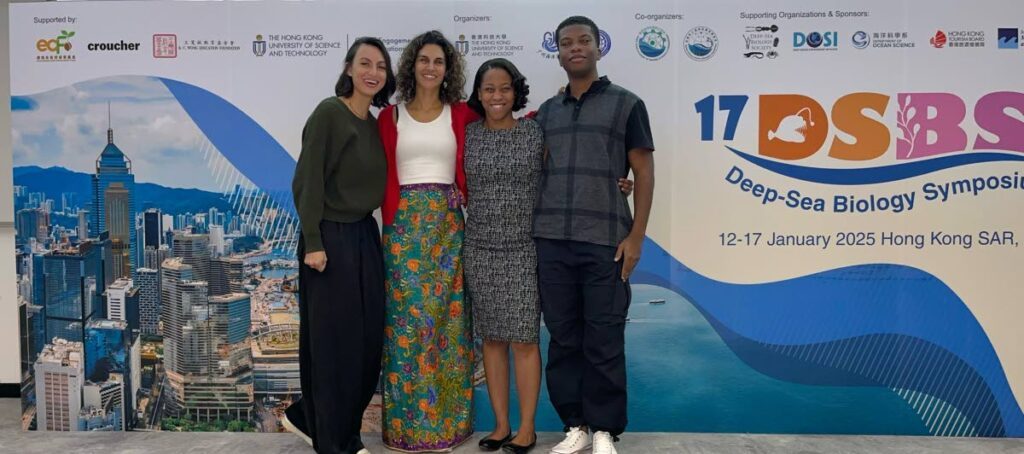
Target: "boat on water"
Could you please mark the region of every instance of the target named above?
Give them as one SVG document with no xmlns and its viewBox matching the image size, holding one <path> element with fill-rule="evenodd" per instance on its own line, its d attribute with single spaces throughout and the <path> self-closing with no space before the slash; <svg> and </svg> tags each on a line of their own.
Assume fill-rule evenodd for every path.
<svg viewBox="0 0 1024 454">
<path fill-rule="evenodd" d="M 654 305 L 658 305 L 665 304 L 667 300 L 663 299 L 651 299 L 650 301 L 649 299 L 649 304 Z"/>
</svg>

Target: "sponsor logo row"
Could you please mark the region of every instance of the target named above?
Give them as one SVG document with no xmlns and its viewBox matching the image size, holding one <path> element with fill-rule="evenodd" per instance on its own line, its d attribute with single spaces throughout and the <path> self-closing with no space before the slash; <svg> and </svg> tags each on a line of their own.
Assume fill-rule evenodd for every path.
<svg viewBox="0 0 1024 454">
<path fill-rule="evenodd" d="M 874 49 L 908 49 L 926 46 L 941 49 L 978 49 L 992 47 L 1000 49 L 1020 49 L 1024 28 L 997 28 L 994 35 L 984 30 L 938 29 L 929 37 L 916 37 L 906 31 L 858 30 L 846 36 L 835 30 L 786 30 L 778 24 L 746 25 L 742 33 L 742 57 L 751 60 L 774 60 L 787 50 L 796 53 L 834 52 L 844 48 L 859 50 Z M 158 33 L 152 35 L 152 58 L 173 59 L 185 54 L 218 52 L 235 53 L 247 52 L 258 58 L 289 58 L 322 57 L 333 51 L 344 51 L 348 43 L 318 34 L 258 34 L 250 40 L 238 40 L 220 37 L 214 39 Z M 453 41 L 457 50 L 464 56 L 485 58 L 510 57 L 532 52 L 549 59 L 557 59 L 558 45 L 553 32 L 544 32 L 537 47 L 512 37 L 509 33 L 483 33 L 459 34 Z M 74 30 L 61 30 L 55 35 L 38 39 L 35 44 L 37 62 L 75 62 L 83 48 L 86 53 L 143 53 L 149 43 L 128 40 L 79 42 Z M 639 29 L 631 44 L 638 56 L 647 61 L 658 61 L 670 53 L 674 38 L 663 27 L 648 25 Z M 711 27 L 698 25 L 691 28 L 681 37 L 681 52 L 694 61 L 707 61 L 717 55 L 720 45 L 719 34 Z M 607 56 L 613 49 L 613 38 L 606 30 L 599 30 L 599 49 L 602 56 Z M 384 40 L 399 44 L 388 49 L 397 52 L 407 40 L 392 38 Z"/>
</svg>

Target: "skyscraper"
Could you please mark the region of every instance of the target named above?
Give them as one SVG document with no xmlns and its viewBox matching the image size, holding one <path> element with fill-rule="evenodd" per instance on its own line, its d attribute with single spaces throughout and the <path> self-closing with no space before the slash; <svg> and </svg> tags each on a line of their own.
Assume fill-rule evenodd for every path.
<svg viewBox="0 0 1024 454">
<path fill-rule="evenodd" d="M 184 354 L 180 352 L 180 346 L 185 320 L 183 294 L 183 285 L 193 279 L 193 271 L 191 266 L 184 263 L 183 259 L 178 257 L 165 260 L 160 269 L 160 304 L 161 308 L 160 319 L 163 325 L 164 337 L 164 367 L 168 370 L 178 370 Z"/>
<path fill-rule="evenodd" d="M 113 260 L 113 270 L 115 278 L 126 277 L 130 276 L 135 263 L 135 258 L 132 254 L 136 247 L 134 243 L 136 235 L 134 227 L 134 218 L 129 209 L 130 195 L 128 189 L 124 187 L 122 182 L 113 182 L 106 188 L 104 196 L 106 223 L 111 243 Z"/>
<path fill-rule="evenodd" d="M 229 345 L 244 344 L 248 348 L 249 337 L 251 328 L 251 297 L 245 293 L 232 293 L 228 294 L 210 297 L 210 304 L 213 308 L 215 325 L 214 336 L 218 338 L 224 338 L 221 342 Z"/>
<path fill-rule="evenodd" d="M 174 216 L 164 213 L 166 214 L 162 214 L 161 235 L 166 238 L 165 234 L 168 232 L 173 232 L 174 228 L 175 228 L 174 223 Z"/>
<path fill-rule="evenodd" d="M 19 341 L 20 345 L 21 371 L 23 377 L 30 375 L 32 369 L 32 365 L 35 359 L 32 353 L 32 339 L 33 335 L 32 330 L 32 313 L 28 312 L 29 304 L 25 298 L 19 295 L 17 300 L 18 304 L 18 312 L 19 330 L 20 336 Z"/>
<path fill-rule="evenodd" d="M 44 206 L 46 199 L 46 194 L 43 192 L 33 192 L 28 194 L 28 200 L 29 198 L 28 207 L 31 208 L 40 208 Z"/>
<path fill-rule="evenodd" d="M 26 208 L 17 212 L 16 217 L 16 244 L 21 245 L 27 244 L 29 238 L 35 238 L 41 242 L 45 242 L 49 232 L 50 216 L 45 210 L 38 208 Z"/>
<path fill-rule="evenodd" d="M 160 299 L 159 270 L 150 268 L 140 268 L 136 270 L 136 277 L 135 281 L 138 288 L 139 307 L 140 319 L 140 333 L 151 336 L 159 335 L 158 329 L 160 317 Z"/>
<path fill-rule="evenodd" d="M 224 295 L 232 293 L 245 293 L 244 283 L 244 262 L 241 258 L 233 257 L 221 257 L 211 260 L 211 268 L 210 295 Z"/>
<path fill-rule="evenodd" d="M 143 245 L 146 247 L 159 248 L 163 243 L 163 216 L 160 210 L 155 208 L 149 208 L 143 214 L 143 230 L 144 238 Z"/>
<path fill-rule="evenodd" d="M 126 322 L 130 332 L 139 329 L 139 308 L 140 300 L 139 289 L 135 286 L 132 279 L 120 278 L 107 287 L 106 294 L 106 318 L 113 320 L 118 320 Z"/>
<path fill-rule="evenodd" d="M 28 187 L 19 185 L 14 185 L 12 189 L 13 189 L 14 202 L 14 208 L 15 212 L 25 208 L 28 203 Z"/>
<path fill-rule="evenodd" d="M 42 269 L 45 285 L 46 334 L 46 339 L 57 337 L 75 342 L 84 342 L 84 326 L 87 319 L 92 316 L 91 296 L 87 294 L 93 290 L 90 285 L 94 286 L 95 282 L 87 282 L 84 254 L 77 248 L 53 251 L 45 255 Z"/>
<path fill-rule="evenodd" d="M 86 340 L 84 346 L 85 352 L 84 356 L 85 360 L 84 370 L 86 380 L 96 383 L 106 381 L 111 372 L 126 373 L 128 369 L 128 351 L 131 335 L 126 322 L 119 320 L 98 319 L 89 322 L 86 329 Z"/>
<path fill-rule="evenodd" d="M 112 382 L 117 383 L 120 424 L 115 430 L 123 430 L 134 425 L 134 399 L 131 391 L 135 385 L 130 379 L 133 377 L 131 351 L 134 341 L 132 332 L 125 321 L 101 319 L 90 321 L 86 329 L 85 356 L 85 377 L 87 382 L 105 387 Z M 92 405 L 109 410 L 106 400 L 103 405 Z"/>
<path fill-rule="evenodd" d="M 78 220 L 77 233 L 79 242 L 86 240 L 89 235 L 89 223 L 88 219 L 89 215 L 89 210 L 78 210 Z"/>
<path fill-rule="evenodd" d="M 130 416 L 131 408 L 127 394 L 129 389 L 122 374 L 112 373 L 102 382 L 87 382 L 83 387 L 83 406 L 79 416 L 79 431 L 123 431 L 131 427 L 126 423 Z"/>
<path fill-rule="evenodd" d="M 170 256 L 170 250 L 167 245 L 163 245 L 157 248 L 147 247 L 144 252 L 144 257 L 143 266 L 152 269 L 159 269 L 164 260 Z"/>
<path fill-rule="evenodd" d="M 192 234 L 180 231 L 175 233 L 172 255 L 183 259 L 183 263 L 191 266 L 194 280 L 209 282 L 210 274 L 210 259 L 209 236 L 204 234 Z"/>
<path fill-rule="evenodd" d="M 33 269 L 33 274 L 41 271 L 42 277 L 41 283 L 33 275 L 33 287 L 38 282 L 42 284 L 40 290 L 33 289 L 33 298 L 41 297 L 46 317 L 46 340 L 56 337 L 75 342 L 84 342 L 84 326 L 91 317 L 104 318 L 106 309 L 102 295 L 106 287 L 106 270 L 104 258 L 105 241 L 85 241 L 76 247 L 69 246 L 49 252 L 42 256 L 39 270 Z"/>
<path fill-rule="evenodd" d="M 209 228 L 209 237 L 210 245 L 214 257 L 219 257 L 225 254 L 225 234 L 223 225 L 211 225 Z"/>
<path fill-rule="evenodd" d="M 74 213 L 77 208 L 76 194 L 72 192 L 65 192 L 61 194 L 61 212 L 66 215 Z"/>
<path fill-rule="evenodd" d="M 221 418 L 250 419 L 253 407 L 253 396 L 251 354 L 248 343 L 248 316 L 249 296 L 244 294 L 232 294 L 210 298 L 206 281 L 193 281 L 193 266 L 187 263 L 185 257 L 178 256 L 165 261 L 161 270 L 162 318 L 164 329 L 164 363 L 168 380 L 166 413 L 175 416 L 188 414 L 195 418 L 209 420 Z M 197 265 L 209 267 L 209 258 L 194 254 L 190 259 Z M 175 236 L 175 242 L 194 243 L 192 239 Z"/>
<path fill-rule="evenodd" d="M 113 142 L 113 129 L 108 126 L 107 137 L 107 144 L 96 161 L 96 172 L 92 177 L 92 205 L 89 230 L 98 236 L 102 232 L 110 232 L 109 236 L 114 252 L 114 265 L 111 270 L 119 277 L 129 276 L 136 265 L 135 242 L 136 235 L 133 223 L 135 216 L 134 202 L 135 180 L 132 174 L 131 162 Z"/>
<path fill-rule="evenodd" d="M 108 287 L 106 292 L 107 310 L 107 318 L 111 320 L 126 321 L 126 310 L 125 299 L 126 295 L 133 285 L 131 279 L 123 278 L 118 278 Z"/>
<path fill-rule="evenodd" d="M 33 361 L 41 352 L 47 340 L 45 310 L 45 296 L 44 259 L 45 255 L 41 253 L 32 252 L 27 261 L 28 268 L 27 273 L 31 287 L 30 292 L 28 310 L 32 319 L 33 341 L 32 357 Z"/>
<path fill-rule="evenodd" d="M 37 429 L 44 431 L 78 431 L 78 419 L 81 408 L 83 379 L 82 342 L 70 342 L 56 337 L 52 343 L 46 346 L 34 364 L 37 413 Z"/>
<path fill-rule="evenodd" d="M 99 238 L 92 238 L 86 243 L 80 244 L 79 247 L 88 257 L 86 264 L 87 268 L 86 270 L 87 274 L 96 278 L 97 286 L 97 296 L 101 296 L 107 287 L 116 279 L 113 267 L 113 252 L 107 232 L 103 232 L 99 234 Z M 97 311 L 103 312 L 102 317 L 105 317 L 105 303 L 100 297 L 97 301 Z"/>
</svg>

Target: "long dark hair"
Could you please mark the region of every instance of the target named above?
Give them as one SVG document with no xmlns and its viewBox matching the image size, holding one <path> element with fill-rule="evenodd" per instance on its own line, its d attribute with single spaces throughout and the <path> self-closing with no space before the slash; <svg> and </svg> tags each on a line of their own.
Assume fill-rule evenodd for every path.
<svg viewBox="0 0 1024 454">
<path fill-rule="evenodd" d="M 344 60 L 344 66 L 335 87 L 335 92 L 337 96 L 349 98 L 353 93 L 354 89 L 354 84 L 352 78 L 348 73 L 351 68 L 353 61 L 358 50 L 362 45 L 367 45 L 375 47 L 382 53 L 386 67 L 386 80 L 383 88 L 372 98 L 371 105 L 382 108 L 390 104 L 390 100 L 396 89 L 396 78 L 392 68 L 390 56 L 386 47 L 380 39 L 372 37 L 360 37 L 354 41 L 348 50 Z"/>
<path fill-rule="evenodd" d="M 440 100 L 446 104 L 453 104 L 465 98 L 464 91 L 465 82 L 464 63 L 461 55 L 454 46 L 440 31 L 432 30 L 419 35 L 412 39 L 405 48 L 399 60 L 397 76 L 397 88 L 398 96 L 401 101 L 410 101 L 416 97 L 416 85 L 415 70 L 416 60 L 419 52 L 425 45 L 432 44 L 438 45 L 443 51 L 445 59 L 445 74 L 439 94 Z"/>
<path fill-rule="evenodd" d="M 474 80 L 473 89 L 467 101 L 468 106 L 478 113 L 482 117 L 486 117 L 485 110 L 478 96 L 481 88 L 483 78 L 486 72 L 492 69 L 498 69 L 503 70 L 509 74 L 512 81 L 512 86 L 514 93 L 514 101 L 512 109 L 513 112 L 518 111 L 524 107 L 528 102 L 527 97 L 529 93 L 529 86 L 526 82 L 526 79 L 511 61 L 503 58 L 494 58 L 483 63 L 476 73 Z"/>
</svg>

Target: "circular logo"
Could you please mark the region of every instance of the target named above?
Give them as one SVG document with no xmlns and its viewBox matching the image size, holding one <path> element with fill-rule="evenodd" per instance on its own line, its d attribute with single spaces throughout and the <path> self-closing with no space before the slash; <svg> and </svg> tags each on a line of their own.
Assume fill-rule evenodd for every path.
<svg viewBox="0 0 1024 454">
<path fill-rule="evenodd" d="M 858 31 L 852 35 L 852 40 L 853 46 L 858 49 L 863 49 L 867 47 L 870 43 L 870 38 L 867 32 L 862 31 Z"/>
<path fill-rule="evenodd" d="M 713 30 L 704 26 L 698 26 L 689 30 L 684 38 L 684 47 L 685 51 L 689 57 L 697 61 L 704 61 L 710 59 L 715 53 L 717 49 L 719 41 L 717 36 Z"/>
<path fill-rule="evenodd" d="M 670 43 L 668 34 L 662 29 L 658 27 L 650 26 L 641 30 L 636 40 L 636 47 L 639 54 L 644 58 L 648 60 L 659 60 L 667 53 Z"/>
<path fill-rule="evenodd" d="M 558 49 L 557 41 L 554 36 L 554 32 L 544 32 L 542 44 L 542 49 L 548 52 L 553 53 L 557 53 Z"/>
<path fill-rule="evenodd" d="M 611 48 L 611 40 L 610 35 L 603 30 L 599 30 L 599 50 L 602 57 L 606 56 L 610 52 Z"/>
<path fill-rule="evenodd" d="M 811 32 L 807 37 L 807 44 L 812 48 L 816 48 L 820 47 L 823 42 L 823 37 L 821 33 L 817 32 Z"/>
</svg>

